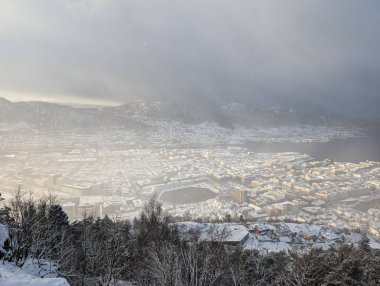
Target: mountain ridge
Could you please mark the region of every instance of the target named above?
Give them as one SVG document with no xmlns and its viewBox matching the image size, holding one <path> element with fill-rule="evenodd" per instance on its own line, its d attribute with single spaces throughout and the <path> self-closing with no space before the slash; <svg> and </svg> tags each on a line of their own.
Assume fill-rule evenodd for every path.
<svg viewBox="0 0 380 286">
<path fill-rule="evenodd" d="M 261 108 L 250 106 L 235 102 L 220 106 L 188 106 L 179 103 L 167 101 L 155 101 L 149 102 L 140 100 L 132 101 L 117 106 L 93 107 L 75 107 L 68 105 L 38 101 L 31 101 L 13 102 L 0 97 L 0 124 L 17 125 L 23 124 L 35 129 L 48 129 L 61 128 L 65 129 L 76 128 L 107 128 L 111 127 L 124 128 L 144 128 L 147 121 L 179 121 L 192 124 L 198 124 L 204 122 L 215 122 L 220 125 L 229 128 L 238 125 L 248 128 L 263 127 L 294 126 L 298 125 L 360 127 L 371 126 L 376 122 L 359 119 L 355 119 L 336 115 L 309 113 L 301 112 L 288 108 L 273 107 Z"/>
</svg>

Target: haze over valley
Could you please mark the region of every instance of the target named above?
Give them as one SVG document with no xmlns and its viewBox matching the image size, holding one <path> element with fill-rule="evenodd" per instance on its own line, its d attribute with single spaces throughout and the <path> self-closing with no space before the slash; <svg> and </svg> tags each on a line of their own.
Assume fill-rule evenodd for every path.
<svg viewBox="0 0 380 286">
<path fill-rule="evenodd" d="M 368 147 L 376 138 L 375 123 L 367 120 L 324 114 L 308 114 L 294 110 L 275 108 L 260 109 L 233 103 L 223 106 L 216 106 L 208 112 L 204 109 L 166 102 L 150 102 L 136 101 L 113 107 L 74 107 L 43 102 L 12 102 L 2 99 L 1 119 L 1 149 L 3 194 L 9 196 L 18 184 L 38 197 L 48 190 L 54 191 L 72 220 L 81 218 L 83 214 L 90 211 L 97 215 L 133 218 L 151 196 L 156 196 L 173 216 L 223 220 L 226 215 L 265 221 L 278 217 L 311 223 L 319 221 L 319 217 L 327 217 L 329 223 L 343 227 L 372 229 L 378 231 L 373 221 L 361 225 L 361 219 L 349 223 L 335 214 L 337 203 L 349 199 L 354 200 L 346 206 L 365 220 L 371 207 L 355 209 L 354 205 L 377 199 L 379 162 L 372 159 L 379 157 L 376 146 L 360 156 L 353 157 L 352 150 L 366 142 Z M 304 213 L 304 208 L 317 208 L 315 214 Z M 349 140 L 358 140 L 351 146 L 344 151 Z M 331 152 L 338 145 L 339 152 Z M 318 158 L 313 158 L 312 153 L 318 154 Z M 242 198 L 235 196 L 240 191 Z"/>
</svg>

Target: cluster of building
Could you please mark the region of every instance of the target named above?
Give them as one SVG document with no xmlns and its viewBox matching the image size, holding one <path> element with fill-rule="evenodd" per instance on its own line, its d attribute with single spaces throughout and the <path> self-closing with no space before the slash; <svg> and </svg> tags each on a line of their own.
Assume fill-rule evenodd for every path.
<svg viewBox="0 0 380 286">
<path fill-rule="evenodd" d="M 291 152 L 275 153 L 256 153 L 239 145 L 212 145 L 207 137 L 196 137 L 192 126 L 175 122 L 163 127 L 167 132 L 148 131 L 124 133 L 128 131 L 91 133 L 87 136 L 73 133 L 63 134 L 36 133 L 26 141 L 23 134 L 12 133 L 0 138 L 0 180 L 3 197 L 9 198 L 15 187 L 21 184 L 26 191 L 30 191 L 37 196 L 43 196 L 47 190 L 54 191 L 72 220 L 80 218 L 85 214 L 100 216 L 107 214 L 118 218 L 133 218 L 142 208 L 145 202 L 155 195 L 163 202 L 164 209 L 173 216 L 207 220 L 293 221 L 343 228 L 362 229 L 376 236 L 380 236 L 380 163 L 368 161 L 354 164 L 345 162 L 317 161 L 308 155 Z M 221 127 L 205 122 L 197 132 L 214 138 L 236 138 Z M 181 203 L 181 198 L 169 199 L 179 190 L 189 189 L 195 191 L 201 189 L 198 194 L 184 194 L 188 198 Z M 177 140 L 183 143 L 172 147 L 158 147 L 165 141 Z M 198 141 L 198 147 L 180 146 L 189 138 Z M 203 131 L 211 129 L 217 133 Z M 207 196 L 208 189 L 213 195 Z M 234 132 L 244 132 L 238 128 Z M 324 137 L 328 130 L 323 130 Z M 202 143 L 203 138 L 208 145 Z M 278 133 L 286 134 L 285 130 Z"/>
<path fill-rule="evenodd" d="M 325 250 L 331 248 L 335 248 L 343 244 L 358 244 L 364 237 L 362 233 L 346 230 L 335 229 L 329 227 L 304 224 L 288 223 L 247 223 L 243 224 L 239 223 L 201 223 L 189 221 L 174 223 L 173 226 L 177 228 L 183 240 L 188 240 L 221 242 L 227 246 L 234 247 L 239 247 L 242 249 L 259 251 L 261 253 L 276 252 L 292 250 L 303 250 L 313 248 L 321 248 Z M 368 236 L 370 248 L 380 249 L 380 245 L 374 237 Z"/>
<path fill-rule="evenodd" d="M 251 128 L 247 128 L 237 125 L 232 128 L 223 127 L 213 122 L 205 122 L 197 125 L 180 122 L 154 121 L 143 121 L 148 125 L 154 127 L 154 131 L 150 132 L 147 137 L 147 141 L 151 146 L 164 147 L 208 146 L 222 144 L 240 144 L 244 142 L 290 142 L 294 143 L 307 142 L 326 142 L 332 139 L 338 138 L 343 139 L 357 136 L 360 130 L 339 127 L 302 125 L 265 128 L 261 127 Z"/>
</svg>

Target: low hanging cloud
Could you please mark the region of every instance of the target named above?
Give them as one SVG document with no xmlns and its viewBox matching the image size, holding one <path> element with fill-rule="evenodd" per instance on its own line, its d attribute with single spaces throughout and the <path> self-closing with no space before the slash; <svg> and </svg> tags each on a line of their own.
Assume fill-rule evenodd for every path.
<svg viewBox="0 0 380 286">
<path fill-rule="evenodd" d="M 354 1 L 314 1 L 196 0 L 138 0 L 74 0 L 70 1 L 52 0 L 0 0 L 0 95 L 15 100 L 23 99 L 120 103 L 135 99 L 154 100 L 170 100 L 196 104 L 202 103 L 214 104 L 235 101 L 258 106 L 276 105 L 292 107 L 312 112 L 332 112 L 364 117 L 379 117 L 380 99 L 380 2 L 376 0 Z"/>
</svg>

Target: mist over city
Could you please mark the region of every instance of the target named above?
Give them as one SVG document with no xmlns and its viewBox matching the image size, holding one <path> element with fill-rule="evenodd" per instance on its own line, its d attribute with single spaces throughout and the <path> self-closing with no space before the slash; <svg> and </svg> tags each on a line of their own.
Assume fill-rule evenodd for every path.
<svg viewBox="0 0 380 286">
<path fill-rule="evenodd" d="M 0 261 L 0 285 L 380 285 L 380 225 L 380 1 L 245 1 L 199 1 L 45 0 L 21 1 L 0 0 Z"/>
</svg>

